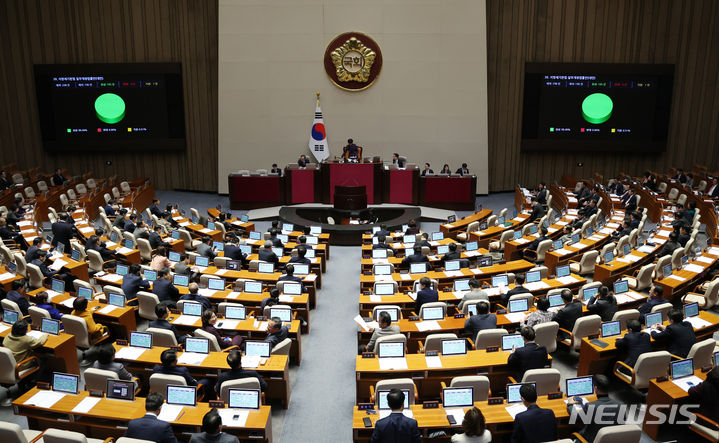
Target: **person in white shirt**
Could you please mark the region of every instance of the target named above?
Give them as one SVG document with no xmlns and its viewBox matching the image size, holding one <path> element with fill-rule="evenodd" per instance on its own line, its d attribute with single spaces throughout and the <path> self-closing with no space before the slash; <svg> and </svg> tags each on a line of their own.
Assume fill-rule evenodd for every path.
<svg viewBox="0 0 719 443">
<path fill-rule="evenodd" d="M 451 439 L 451 443 L 487 443 L 491 442 L 491 434 L 485 425 L 485 419 L 481 411 L 477 407 L 473 407 L 466 412 L 462 425 L 464 432 L 465 433 L 453 435 Z"/>
</svg>

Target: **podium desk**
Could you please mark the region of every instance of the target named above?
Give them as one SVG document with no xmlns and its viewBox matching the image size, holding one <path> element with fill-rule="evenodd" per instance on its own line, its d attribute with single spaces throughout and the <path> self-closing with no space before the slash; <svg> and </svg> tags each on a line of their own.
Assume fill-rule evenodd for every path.
<svg viewBox="0 0 719 443">
<path fill-rule="evenodd" d="M 254 208 L 283 205 L 286 201 L 284 181 L 286 178 L 275 175 L 260 176 L 256 175 L 245 176 L 237 174 L 230 174 L 228 177 L 228 184 L 230 203 L 231 209 L 241 209 Z"/>
<path fill-rule="evenodd" d="M 430 176 L 420 177 L 420 190 L 419 205 L 459 210 L 467 210 L 471 211 L 475 209 L 476 185 L 476 176 L 440 176 Z"/>
<path fill-rule="evenodd" d="M 401 169 L 394 165 L 390 165 L 386 167 L 384 177 L 383 201 L 387 203 L 406 204 L 417 205 L 419 201 L 419 169 L 416 165 L 410 168 L 405 169 Z"/>
<path fill-rule="evenodd" d="M 30 429 L 43 430 L 50 428 L 56 428 L 83 433 L 86 437 L 104 439 L 110 436 L 118 438 L 124 435 L 128 421 L 145 415 L 145 398 L 136 398 L 130 401 L 101 398 L 98 403 L 87 412 L 76 412 L 72 409 L 90 395 L 87 391 L 81 391 L 76 395 L 67 394 L 49 408 L 23 404 L 41 390 L 33 388 L 13 402 L 13 410 L 16 415 L 26 416 Z M 233 427 L 232 423 L 223 423 L 223 431 L 243 439 L 251 439 L 268 443 L 272 443 L 271 420 L 271 407 L 262 405 L 256 411 L 251 409 L 244 427 Z M 184 407 L 176 419 L 170 423 L 176 435 L 187 438 L 187 434 L 200 432 L 204 415 L 211 410 L 208 403 L 198 402 L 195 407 Z"/>
<path fill-rule="evenodd" d="M 297 164 L 288 165 L 284 170 L 285 180 L 285 194 L 287 197 L 287 204 L 313 203 L 322 200 L 322 192 L 321 190 L 322 184 L 320 172 L 316 164 L 310 164 L 305 168 L 300 168 Z"/>
<path fill-rule="evenodd" d="M 41 347 L 36 350 L 42 353 L 48 353 L 52 354 L 49 358 L 49 366 L 53 371 L 75 374 L 80 374 L 77 351 L 75 340 L 73 335 L 62 332 L 58 335 L 48 334 L 48 339 Z M 11 326 L 0 322 L 0 338 L 3 339 L 11 333 Z"/>
<path fill-rule="evenodd" d="M 373 163 L 348 163 L 328 162 L 321 164 L 322 184 L 323 195 L 322 200 L 323 203 L 334 204 L 334 195 L 336 186 L 365 186 L 367 195 L 367 204 L 377 204 L 382 203 L 383 175 L 383 166 L 381 162 Z"/>
</svg>

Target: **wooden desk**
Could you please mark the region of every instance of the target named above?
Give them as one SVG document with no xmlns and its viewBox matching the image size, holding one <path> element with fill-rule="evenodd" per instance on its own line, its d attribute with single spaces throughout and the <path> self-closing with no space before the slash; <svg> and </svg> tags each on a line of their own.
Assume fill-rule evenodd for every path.
<svg viewBox="0 0 719 443">
<path fill-rule="evenodd" d="M 5 265 L 0 265 L 0 275 L 3 277 L 0 280 L 0 284 L 6 292 L 11 290 L 11 285 L 14 281 L 23 279 L 22 275 L 16 274 L 11 275 L 9 270 Z"/>
<path fill-rule="evenodd" d="M 48 340 L 38 349 L 41 353 L 46 352 L 53 353 L 49 361 L 49 367 L 55 371 L 76 374 L 80 374 L 77 351 L 75 340 L 73 335 L 62 332 L 58 335 L 48 334 Z M 0 337 L 4 339 L 11 331 L 10 325 L 0 324 L 0 328 L 8 328 L 0 332 Z"/>
<path fill-rule="evenodd" d="M 618 359 L 619 355 L 616 346 L 616 339 L 624 337 L 624 332 L 621 335 L 599 339 L 609 344 L 604 349 L 593 344 L 586 338 L 582 339 L 579 354 L 579 359 L 577 371 L 577 376 L 582 376 L 594 374 L 603 373 Z M 696 330 L 695 333 L 698 341 L 711 337 L 713 333 L 719 330 L 719 316 L 705 311 L 700 311 L 699 317 L 711 323 L 709 326 Z M 660 351 L 657 344 L 652 338 L 652 345 Z M 665 325 L 670 324 L 666 320 Z"/>
<path fill-rule="evenodd" d="M 289 357 L 285 355 L 271 355 L 265 364 L 253 369 L 263 376 L 268 384 L 266 395 L 267 399 L 272 399 L 281 401 L 283 408 L 287 409 L 290 398 L 289 363 Z M 178 365 L 188 367 L 191 373 L 203 377 L 216 378 L 220 371 L 224 371 L 229 369 L 226 359 L 228 354 L 224 352 L 210 352 L 203 362 L 198 366 L 180 364 Z M 160 364 L 160 356 L 162 352 L 169 348 L 155 346 L 151 349 L 148 349 L 135 360 L 115 359 L 125 362 L 125 366 L 135 375 L 144 372 L 151 375 L 153 366 Z M 114 344 L 115 349 L 119 350 L 122 346 Z M 178 357 L 183 353 L 178 352 Z"/>
<path fill-rule="evenodd" d="M 507 404 L 491 405 L 485 401 L 481 402 L 475 402 L 475 406 L 481 410 L 485 418 L 485 422 L 492 435 L 492 441 L 506 441 L 512 432 L 514 420 L 506 410 Z M 454 426 L 449 425 L 445 411 L 441 405 L 436 409 L 422 409 L 422 405 L 411 405 L 410 407 L 424 438 L 428 438 L 430 434 L 436 431 L 443 430 L 449 434 L 462 432 L 461 422 Z M 568 425 L 569 414 L 564 398 L 549 400 L 546 396 L 538 397 L 538 405 L 542 408 L 552 409 L 558 421 L 558 436 L 567 436 L 581 425 Z M 353 442 L 367 442 L 371 437 L 376 422 L 379 418 L 379 414 L 368 415 L 366 411 L 360 410 L 356 405 L 353 409 Z M 369 417 L 372 422 L 372 427 L 366 428 L 363 421 L 364 417 Z M 590 401 L 596 400 L 596 395 L 585 397 Z M 465 412 L 470 408 L 462 408 Z"/>
<path fill-rule="evenodd" d="M 381 259 L 365 258 L 369 256 L 363 256 L 361 261 L 362 271 L 365 272 L 371 272 L 375 264 L 384 264 L 389 263 L 394 265 L 395 269 L 399 268 L 403 259 L 402 257 L 389 257 L 386 259 Z M 462 252 L 460 258 L 463 259 L 472 260 L 490 252 L 482 247 L 476 251 Z M 429 262 L 433 269 L 441 268 L 443 266 L 442 255 L 428 255 Z"/>
<path fill-rule="evenodd" d="M 488 209 L 481 209 L 481 210 L 470 215 L 461 218 L 452 223 L 447 223 L 440 225 L 440 232 L 444 233 L 446 237 L 452 238 L 456 240 L 459 233 L 465 232 L 469 224 L 476 222 L 481 222 L 487 219 L 492 214 L 492 210 Z"/>
<path fill-rule="evenodd" d="M 239 219 L 233 217 L 227 220 L 231 224 L 242 229 L 247 232 L 255 230 L 255 224 L 251 222 L 243 222 Z M 211 208 L 207 209 L 208 216 L 209 215 L 214 218 L 218 218 L 220 211 L 215 208 Z"/>
<path fill-rule="evenodd" d="M 468 241 L 477 241 L 480 248 L 487 248 L 490 242 L 495 239 L 499 238 L 504 231 L 509 229 L 516 230 L 520 229 L 529 222 L 529 212 L 521 212 L 514 218 L 507 220 L 511 225 L 496 226 L 488 227 L 487 229 L 470 232 Z"/>
<path fill-rule="evenodd" d="M 573 245 L 565 245 L 562 249 L 570 252 L 566 254 L 562 254 L 556 250 L 546 252 L 544 265 L 548 267 L 550 273 L 556 273 L 557 266 L 566 264 L 571 260 L 578 260 L 586 252 L 593 250 L 598 249 L 610 241 L 611 237 L 610 235 L 594 233 L 592 237 L 580 240 L 583 247 L 579 248 Z"/>
<path fill-rule="evenodd" d="M 81 391 L 76 395 L 66 395 L 50 408 L 43 408 L 23 404 L 41 390 L 33 388 L 13 402 L 13 412 L 27 417 L 29 429 L 44 430 L 51 427 L 80 432 L 88 437 L 104 439 L 109 436 L 120 437 L 124 435 L 129 420 L 145 416 L 145 398 L 137 398 L 133 401 L 126 401 L 103 398 L 87 413 L 74 412 L 73 408 L 90 394 L 86 391 Z M 224 431 L 244 439 L 250 438 L 269 443 L 272 443 L 271 418 L 271 406 L 262 406 L 257 410 L 251 410 L 244 427 L 238 428 L 224 423 Z M 170 422 L 176 435 L 186 439 L 189 433 L 200 432 L 203 417 L 211 409 L 208 403 L 198 402 L 195 407 L 186 407 L 174 422 Z"/>
<path fill-rule="evenodd" d="M 682 389 L 670 380 L 658 383 L 656 379 L 652 379 L 649 383 L 646 406 L 647 412 L 654 405 L 667 405 L 657 410 L 666 413 L 671 405 L 682 402 L 688 398 L 688 393 Z M 655 440 L 659 440 L 659 432 L 662 425 L 653 422 L 657 421 L 656 418 L 650 416 L 650 414 L 646 414 L 643 422 L 642 429 L 648 436 Z M 699 368 L 694 371 L 694 375 L 705 381 L 707 374 L 703 372 Z M 663 426 L 671 426 L 667 424 Z M 676 419 L 683 419 L 678 417 Z"/>
<path fill-rule="evenodd" d="M 671 276 L 656 281 L 663 289 L 663 298 L 672 301 L 687 291 L 692 290 L 695 286 L 703 281 L 707 275 L 709 270 L 715 266 L 719 257 L 719 248 L 714 247 L 705 252 L 700 256 L 688 263 L 700 267 L 704 270 L 697 272 L 688 270 L 685 268 L 673 271 Z"/>
</svg>

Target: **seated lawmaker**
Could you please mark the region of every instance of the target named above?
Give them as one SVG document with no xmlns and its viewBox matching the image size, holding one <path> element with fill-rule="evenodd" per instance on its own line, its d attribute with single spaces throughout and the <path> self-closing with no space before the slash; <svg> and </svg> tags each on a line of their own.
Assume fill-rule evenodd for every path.
<svg viewBox="0 0 719 443">
<path fill-rule="evenodd" d="M 258 258 L 259 260 L 271 263 L 279 263 L 279 258 L 272 250 L 273 245 L 271 240 L 267 239 L 264 243 L 264 247 L 259 249 L 258 254 Z"/>
<path fill-rule="evenodd" d="M 715 421 L 719 421 L 719 367 L 714 367 L 707 375 L 705 381 L 695 386 L 690 387 L 688 393 L 689 397 L 688 404 L 699 404 L 699 409 L 695 411 L 700 413 L 711 420 Z"/>
<path fill-rule="evenodd" d="M 514 372 L 516 376 L 515 378 L 519 383 L 527 370 L 536 369 L 544 368 L 548 362 L 548 354 L 546 348 L 535 343 L 535 332 L 533 327 L 529 326 L 521 327 L 520 332 L 524 342 L 524 347 L 513 349 L 507 361 L 508 365 Z"/>
<path fill-rule="evenodd" d="M 377 238 L 377 243 L 373 244 L 372 249 L 387 249 L 392 250 L 393 254 L 395 251 L 390 245 L 386 243 L 386 236 L 384 235 L 379 235 Z"/>
<path fill-rule="evenodd" d="M 374 233 L 374 237 L 378 237 L 382 236 L 389 237 L 391 236 L 391 232 L 389 231 L 387 226 L 386 224 L 382 224 L 377 232 Z"/>
<path fill-rule="evenodd" d="M 23 316 L 29 315 L 29 308 L 31 305 L 26 296 L 24 295 L 26 291 L 26 281 L 23 279 L 12 281 L 11 286 L 11 290 L 6 294 L 5 298 L 10 301 L 15 302 L 20 310 Z"/>
<path fill-rule="evenodd" d="M 306 155 L 305 154 L 301 154 L 297 162 L 299 167 L 301 168 L 305 168 L 309 162 L 309 161 Z"/>
<path fill-rule="evenodd" d="M 387 404 L 392 411 L 389 415 L 376 421 L 374 429 L 371 438 L 370 443 L 392 443 L 396 442 L 407 443 L 422 443 L 422 435 L 419 430 L 417 422 L 415 419 L 407 417 L 403 414 L 405 395 L 400 389 L 394 388 L 389 391 L 387 398 Z"/>
<path fill-rule="evenodd" d="M 149 234 L 148 240 L 152 249 L 158 249 L 159 247 L 163 247 L 170 250 L 171 246 L 170 243 L 164 241 L 161 235 L 164 229 L 160 224 L 156 224 Z"/>
<path fill-rule="evenodd" d="M 537 396 L 536 388 L 530 384 L 525 384 L 520 387 L 520 395 L 526 410 L 516 415 L 514 421 L 512 436 L 511 438 L 512 442 L 540 442 L 553 441 L 557 439 L 557 421 L 554 413 L 552 409 L 545 409 L 541 408 L 536 404 Z"/>
<path fill-rule="evenodd" d="M 304 246 L 300 245 L 297 249 L 297 256 L 294 256 L 290 258 L 289 263 L 298 263 L 302 264 L 311 265 L 311 261 L 310 259 L 305 257 L 307 252 L 307 248 Z"/>
<path fill-rule="evenodd" d="M 456 174 L 461 175 L 461 176 L 468 175 L 470 174 L 467 163 L 462 163 L 461 167 L 456 170 Z"/>
<path fill-rule="evenodd" d="M 442 175 L 449 175 L 451 174 L 451 170 L 448 164 L 444 164 L 439 174 Z"/>
<path fill-rule="evenodd" d="M 285 268 L 285 274 L 279 277 L 277 281 L 292 281 L 300 283 L 304 282 L 302 278 L 297 276 L 294 276 L 294 265 L 290 264 L 288 264 Z"/>
<path fill-rule="evenodd" d="M 425 255 L 422 254 L 422 247 L 418 245 L 414 245 L 413 250 L 413 254 L 407 256 L 401 261 L 401 266 L 405 267 L 409 267 L 413 263 L 429 263 L 429 258 Z"/>
<path fill-rule="evenodd" d="M 202 432 L 192 434 L 189 443 L 238 443 L 239 441 L 236 436 L 222 432 L 223 426 L 222 419 L 219 413 L 216 409 L 210 409 L 203 417 L 201 430 Z"/>
<path fill-rule="evenodd" d="M 543 205 L 539 203 L 536 197 L 531 197 L 531 203 L 532 211 L 527 222 L 530 223 L 540 220 L 547 213 Z"/>
<path fill-rule="evenodd" d="M 508 306 L 509 299 L 514 295 L 526 293 L 531 293 L 531 291 L 523 286 L 525 280 L 525 276 L 522 274 L 515 274 L 515 284 L 514 288 L 510 289 L 505 293 L 501 293 L 501 300 L 504 305 Z"/>
<path fill-rule="evenodd" d="M 273 163 L 269 174 L 281 176 L 282 174 L 282 169 L 278 167 L 279 166 L 275 163 Z"/>
<path fill-rule="evenodd" d="M 37 258 L 37 252 L 41 250 L 40 246 L 43 240 L 44 239 L 40 236 L 33 238 L 32 244 L 28 248 L 25 253 L 25 259 L 26 263 L 30 263 Z"/>
<path fill-rule="evenodd" d="M 470 301 L 481 300 L 486 300 L 489 304 L 489 297 L 487 292 L 482 289 L 479 280 L 473 278 L 469 280 L 468 284 L 471 290 L 465 294 L 462 299 L 459 303 L 458 308 L 459 311 L 463 311 L 465 304 Z"/>
<path fill-rule="evenodd" d="M 423 233 L 419 234 L 419 236 L 416 241 L 415 244 L 420 246 L 422 247 L 426 247 L 424 246 L 431 248 L 431 244 L 428 240 L 430 235 L 426 232 Z"/>
<path fill-rule="evenodd" d="M 242 345 L 243 339 L 239 334 L 231 337 L 227 336 L 222 336 L 219 331 L 215 326 L 217 323 L 217 317 L 214 311 L 210 309 L 211 310 L 205 310 L 201 316 L 202 330 L 214 336 L 216 339 L 221 349 L 225 349 L 231 346 L 236 346 L 240 347 Z"/>
<path fill-rule="evenodd" d="M 172 278 L 169 268 L 164 268 L 157 272 L 157 278 L 153 283 L 152 291 L 158 298 L 161 305 L 175 305 L 180 296 L 178 288 L 173 285 Z"/>
<path fill-rule="evenodd" d="M 17 364 L 19 364 L 18 371 L 26 370 L 33 367 L 32 362 L 23 362 L 27 359 L 36 356 L 34 350 L 41 347 L 47 340 L 49 334 L 43 333 L 37 339 L 27 335 L 28 328 L 28 324 L 24 319 L 20 319 L 13 324 L 10 332 L 2 341 L 3 346 L 11 351 Z M 44 361 L 41 360 L 40 367 L 44 369 Z M 44 372 L 41 368 L 40 372 Z"/>
<path fill-rule="evenodd" d="M 490 306 L 488 302 L 480 302 L 476 304 L 477 310 L 477 315 L 469 315 L 466 320 L 463 328 L 471 333 L 470 338 L 474 339 L 477 335 L 479 331 L 487 329 L 496 329 L 497 325 L 497 318 L 495 314 L 489 312 Z"/>
<path fill-rule="evenodd" d="M 655 326 L 658 331 L 652 331 L 651 336 L 655 341 L 666 342 L 667 351 L 672 354 L 682 358 L 686 358 L 691 348 L 697 341 L 692 324 L 684 320 L 684 316 L 682 311 L 678 309 L 672 309 L 669 313 L 670 324 L 666 326 L 659 324 Z"/>
<path fill-rule="evenodd" d="M 128 273 L 123 278 L 123 282 L 121 287 L 126 299 L 127 305 L 137 305 L 137 292 L 149 290 L 151 284 L 140 275 L 141 267 L 139 264 L 132 264 L 129 268 Z"/>
<path fill-rule="evenodd" d="M 644 323 L 644 319 L 647 314 L 651 313 L 652 309 L 656 306 L 667 302 L 662 298 L 663 294 L 663 287 L 653 284 L 650 288 L 649 296 L 649 300 L 641 305 L 638 309 L 640 313 L 640 322 Z M 651 324 L 646 326 L 652 326 Z"/>
<path fill-rule="evenodd" d="M 168 257 L 168 250 L 163 246 L 159 246 L 155 251 L 150 264 L 150 268 L 154 270 L 159 271 L 165 268 L 169 268 L 172 264 Z"/>
<path fill-rule="evenodd" d="M 572 332 L 576 321 L 582 314 L 582 305 L 579 301 L 575 300 L 571 291 L 571 290 L 564 288 L 561 293 L 561 296 L 565 306 L 557 311 L 552 318 L 558 323 L 560 328 Z M 566 338 L 568 335 L 560 330 L 558 337 L 562 338 Z"/>
<path fill-rule="evenodd" d="M 360 352 L 364 351 L 373 352 L 375 347 L 376 341 L 380 337 L 402 333 L 398 325 L 392 325 L 390 313 L 383 311 L 378 315 L 378 328 L 371 328 L 372 335 L 366 347 L 362 346 L 360 348 Z"/>
<path fill-rule="evenodd" d="M 418 315 L 423 304 L 438 301 L 438 293 L 436 289 L 432 288 L 432 284 L 431 280 L 427 277 L 422 277 L 419 283 L 420 289 L 417 294 L 415 305 L 415 311 Z"/>
<path fill-rule="evenodd" d="M 52 319 L 61 320 L 63 315 L 63 314 L 58 311 L 55 306 L 49 303 L 49 297 L 47 291 L 43 291 L 36 294 L 36 300 L 37 304 L 36 307 L 47 310 L 50 315 Z"/>
<path fill-rule="evenodd" d="M 188 387 L 189 386 L 197 386 L 198 382 L 192 377 L 188 368 L 184 366 L 177 366 L 177 352 L 173 349 L 166 349 L 161 354 L 161 364 L 153 366 L 153 373 L 157 373 L 169 375 L 175 375 L 183 377 Z"/>
<path fill-rule="evenodd" d="M 357 159 L 359 155 L 359 149 L 357 145 L 352 141 L 354 140 L 350 138 L 347 142 L 348 143 L 343 149 L 343 156 L 346 156 L 346 158 L 351 159 Z"/>
<path fill-rule="evenodd" d="M 442 256 L 442 263 L 445 267 L 447 261 L 458 260 L 461 258 L 461 253 L 457 251 L 458 248 L 456 243 L 453 242 L 448 245 L 448 252 Z"/>
<path fill-rule="evenodd" d="M 550 305 L 548 298 L 545 295 L 536 301 L 537 311 L 529 312 L 525 315 L 525 319 L 520 323 L 520 326 L 525 327 L 533 327 L 540 324 L 552 321 L 553 316 L 553 312 L 549 311 Z"/>
<path fill-rule="evenodd" d="M 606 286 L 600 286 L 598 293 L 587 302 L 587 310 L 592 314 L 598 314 L 603 322 L 611 321 L 618 308 L 615 298 Z"/>
<path fill-rule="evenodd" d="M 115 361 L 115 354 L 116 354 L 114 346 L 110 342 L 106 342 L 97 347 L 97 359 L 93 364 L 93 368 L 113 372 L 117 374 L 120 380 L 132 380 L 133 376 L 130 372 L 126 370 L 123 364 Z"/>
<path fill-rule="evenodd" d="M 142 417 L 130 420 L 124 436 L 128 438 L 133 438 L 152 441 L 159 443 L 178 443 L 170 424 L 157 418 L 161 411 L 164 401 L 164 397 L 161 393 L 153 392 L 148 394 L 145 403 L 146 414 Z"/>
<path fill-rule="evenodd" d="M 290 325 L 283 325 L 282 320 L 278 317 L 272 317 L 268 322 L 267 333 L 268 333 L 264 341 L 270 343 L 271 350 L 285 339 L 288 337 Z"/>
<path fill-rule="evenodd" d="M 421 175 L 422 176 L 433 175 L 434 173 L 434 172 L 431 168 L 429 163 L 425 163 L 424 169 L 422 170 Z"/>
<path fill-rule="evenodd" d="M 297 247 L 302 246 L 309 250 L 309 249 L 313 249 L 313 246 L 309 244 L 307 244 L 307 239 L 305 235 L 300 235 L 297 239 Z M 372 210 L 371 208 L 370 211 Z"/>
<path fill-rule="evenodd" d="M 642 324 L 636 319 L 627 320 L 627 331 L 623 338 L 617 339 L 615 343 L 617 350 L 625 355 L 623 362 L 632 368 L 641 354 L 652 351 L 650 334 L 642 331 Z"/>
<path fill-rule="evenodd" d="M 200 256 L 208 258 L 213 261 L 217 254 L 212 245 L 213 241 L 211 237 L 207 236 L 203 236 L 201 239 L 201 243 L 196 246 L 196 251 Z"/>
<path fill-rule="evenodd" d="M 393 156 L 393 162 L 392 160 L 393 165 L 398 167 L 399 168 L 403 168 L 405 167 L 404 160 L 400 159 L 400 157 L 398 153 L 394 153 Z"/>
<path fill-rule="evenodd" d="M 198 294 L 199 288 L 198 284 L 195 282 L 188 284 L 189 293 L 181 296 L 179 300 L 184 300 L 188 301 L 195 302 L 202 304 L 204 310 L 212 309 L 212 305 L 209 299 L 204 296 Z"/>
<path fill-rule="evenodd" d="M 263 377 L 253 370 L 246 370 L 242 368 L 242 355 L 240 350 L 230 350 L 226 359 L 230 369 L 219 374 L 216 387 L 218 398 L 221 392 L 222 385 L 226 382 L 239 379 L 252 377 L 257 379 L 263 392 L 267 390 L 267 383 L 263 378 Z"/>
<path fill-rule="evenodd" d="M 155 314 L 158 319 L 150 321 L 148 328 L 155 328 L 168 330 L 173 333 L 178 344 L 183 343 L 187 335 L 181 335 L 177 330 L 174 325 L 167 320 L 169 312 L 167 307 L 161 303 L 155 306 Z"/>
<path fill-rule="evenodd" d="M 77 297 L 73 302 L 73 310 L 70 315 L 80 317 L 86 322 L 88 333 L 93 341 L 98 339 L 104 335 L 107 331 L 107 327 L 101 324 L 95 323 L 93 316 L 93 311 L 87 309 L 88 301 L 85 297 Z"/>
</svg>

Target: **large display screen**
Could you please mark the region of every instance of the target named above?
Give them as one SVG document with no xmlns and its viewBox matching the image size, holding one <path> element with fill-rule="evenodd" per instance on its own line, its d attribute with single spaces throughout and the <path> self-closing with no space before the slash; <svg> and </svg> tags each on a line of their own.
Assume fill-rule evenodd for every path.
<svg viewBox="0 0 719 443">
<path fill-rule="evenodd" d="M 522 133 L 522 150 L 549 151 L 575 150 L 638 152 L 663 151 L 666 145 L 672 96 L 674 65 L 611 64 L 527 63 L 525 69 L 524 99 Z"/>
<path fill-rule="evenodd" d="M 99 151 L 135 149 L 185 149 L 185 127 L 181 65 L 177 63 L 134 63 L 123 64 L 35 65 L 36 88 L 43 142 L 46 150 L 52 151 L 93 150 Z"/>
</svg>

